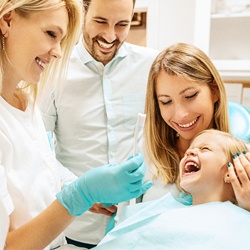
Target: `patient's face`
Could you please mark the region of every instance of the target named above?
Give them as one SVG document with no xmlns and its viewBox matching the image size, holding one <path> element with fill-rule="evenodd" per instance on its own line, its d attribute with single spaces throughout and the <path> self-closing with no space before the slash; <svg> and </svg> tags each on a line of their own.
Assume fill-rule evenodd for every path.
<svg viewBox="0 0 250 250">
<path fill-rule="evenodd" d="M 192 194 L 197 192 L 201 192 L 205 195 L 205 191 L 211 192 L 215 192 L 224 182 L 224 177 L 227 171 L 227 159 L 226 154 L 223 147 L 223 136 L 208 133 L 204 133 L 195 138 L 186 152 L 183 158 L 180 163 L 180 184 L 183 189 L 188 192 Z"/>
</svg>

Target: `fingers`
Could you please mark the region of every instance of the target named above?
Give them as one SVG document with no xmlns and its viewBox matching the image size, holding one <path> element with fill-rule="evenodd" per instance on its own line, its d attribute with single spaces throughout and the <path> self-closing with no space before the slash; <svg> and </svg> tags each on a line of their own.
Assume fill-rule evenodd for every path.
<svg viewBox="0 0 250 250">
<path fill-rule="evenodd" d="M 229 164 L 228 172 L 229 174 L 231 184 L 234 190 L 235 195 L 239 206 L 249 211 L 250 211 L 250 182 L 249 178 L 250 174 L 250 154 L 244 151 L 243 153 L 236 153 L 238 154 L 233 156 L 233 165 Z"/>
<path fill-rule="evenodd" d="M 134 183 L 129 186 L 129 190 L 130 192 L 135 194 L 135 197 L 137 197 L 143 194 L 153 185 L 152 181 L 148 181 L 142 184 L 142 181 L 138 181 L 137 183 Z"/>
<path fill-rule="evenodd" d="M 130 179 L 130 183 L 134 183 L 139 181 L 143 181 L 142 180 L 144 177 L 146 170 L 145 164 L 143 162 L 140 167 L 137 168 L 134 172 L 130 173 L 129 174 Z"/>
<path fill-rule="evenodd" d="M 144 194 L 148 189 L 152 187 L 153 183 L 152 181 L 148 181 L 146 182 L 145 182 L 141 188 L 140 193 L 141 191 L 140 195 Z"/>
<path fill-rule="evenodd" d="M 104 208 L 112 214 L 116 212 L 117 210 L 117 206 L 114 205 L 107 207 Z"/>
<path fill-rule="evenodd" d="M 236 197 L 237 195 L 237 193 L 240 192 L 241 188 L 241 185 L 239 180 L 236 174 L 234 167 L 231 163 L 228 163 L 228 172 L 230 179 L 231 184 L 234 190 Z"/>
<path fill-rule="evenodd" d="M 250 153 L 246 151 L 243 151 L 243 153 L 239 155 L 239 158 L 245 170 L 249 180 L 250 178 Z"/>
<path fill-rule="evenodd" d="M 239 181 L 243 186 L 247 184 L 249 184 L 250 170 L 250 161 L 245 157 L 249 157 L 250 160 L 249 153 L 245 152 L 246 153 L 237 153 L 237 155 L 234 155 L 233 158 L 234 158 L 233 161 L 235 168 L 236 173 L 239 179 Z"/>
<path fill-rule="evenodd" d="M 104 206 L 100 203 L 95 203 L 89 210 L 89 211 L 94 213 L 101 214 L 109 216 L 113 216 L 111 215 L 116 212 L 117 208 L 116 206 L 106 207 Z"/>
<path fill-rule="evenodd" d="M 127 168 L 125 169 L 130 173 L 135 171 L 140 167 L 143 162 L 144 158 L 142 154 L 141 153 L 137 153 L 134 157 L 129 158 L 127 161 L 122 164 L 121 164 L 123 168 Z"/>
</svg>

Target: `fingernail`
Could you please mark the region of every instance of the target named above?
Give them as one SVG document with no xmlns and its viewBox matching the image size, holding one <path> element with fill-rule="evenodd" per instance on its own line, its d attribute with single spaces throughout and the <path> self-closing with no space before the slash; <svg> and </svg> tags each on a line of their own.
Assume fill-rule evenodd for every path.
<svg viewBox="0 0 250 250">
<path fill-rule="evenodd" d="M 232 156 L 233 158 L 234 159 L 238 156 L 235 154 Z"/>
<path fill-rule="evenodd" d="M 238 157 L 241 153 L 239 152 L 237 152 Z"/>
<path fill-rule="evenodd" d="M 229 161 L 228 163 L 228 167 L 231 167 L 231 163 Z"/>
<path fill-rule="evenodd" d="M 246 154 L 248 152 L 245 150 L 244 149 L 243 154 Z"/>
</svg>

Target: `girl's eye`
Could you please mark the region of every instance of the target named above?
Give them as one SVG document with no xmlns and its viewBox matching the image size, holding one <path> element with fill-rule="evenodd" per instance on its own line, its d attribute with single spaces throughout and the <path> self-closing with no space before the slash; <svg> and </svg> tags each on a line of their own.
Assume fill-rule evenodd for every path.
<svg viewBox="0 0 250 250">
<path fill-rule="evenodd" d="M 209 150 L 211 150 L 209 148 L 204 146 L 204 147 L 201 148 L 201 150 L 206 150 L 204 151 Z"/>
<path fill-rule="evenodd" d="M 56 38 L 56 37 L 55 33 L 51 31 L 47 31 L 47 33 L 50 37 L 55 38 Z"/>
<path fill-rule="evenodd" d="M 198 94 L 198 92 L 194 93 L 193 95 L 187 96 L 186 95 L 186 99 L 191 99 L 197 96 Z"/>
</svg>

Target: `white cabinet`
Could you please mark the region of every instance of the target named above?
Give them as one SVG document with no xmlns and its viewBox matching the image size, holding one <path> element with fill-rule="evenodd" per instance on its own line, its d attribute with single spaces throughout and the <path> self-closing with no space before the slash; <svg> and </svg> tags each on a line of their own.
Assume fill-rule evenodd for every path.
<svg viewBox="0 0 250 250">
<path fill-rule="evenodd" d="M 219 70 L 224 78 L 230 80 L 235 80 L 250 81 L 250 10 L 249 12 L 235 13 L 216 14 L 212 14 L 211 17 L 209 45 L 209 49 L 208 54 L 213 60 Z"/>
<path fill-rule="evenodd" d="M 230 80 L 245 81 L 250 82 L 250 11 L 238 12 L 228 12 L 217 14 L 214 13 L 216 0 L 137 0 L 136 4 L 136 8 L 143 8 L 147 10 L 147 22 L 146 43 L 148 47 L 152 47 L 161 50 L 170 45 L 177 42 L 185 42 L 194 44 L 208 54 L 219 70 L 222 76 L 226 80 Z M 230 0 L 236 3 L 240 0 Z"/>
</svg>

